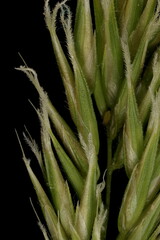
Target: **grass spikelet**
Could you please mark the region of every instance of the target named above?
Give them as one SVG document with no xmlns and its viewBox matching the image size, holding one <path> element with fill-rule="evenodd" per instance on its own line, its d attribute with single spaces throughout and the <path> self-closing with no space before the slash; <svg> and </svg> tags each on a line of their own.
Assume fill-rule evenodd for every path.
<svg viewBox="0 0 160 240">
<path fill-rule="evenodd" d="M 105 113 L 107 109 L 107 105 L 104 88 L 102 73 L 101 68 L 104 52 L 105 43 L 104 28 L 104 12 L 102 6 L 102 2 L 95 0 L 93 2 L 94 7 L 95 23 L 95 37 L 96 41 L 95 46 L 96 49 L 95 50 L 96 55 L 95 58 L 96 63 L 95 70 L 95 81 L 94 96 L 97 106 L 98 109 L 102 117 Z"/>
<path fill-rule="evenodd" d="M 90 1 L 88 0 L 78 0 L 77 3 L 76 15 L 75 20 L 74 33 L 74 37 L 75 47 L 78 59 L 82 69 L 90 90 L 92 92 L 94 88 L 95 81 L 94 72 L 95 67 L 94 50 L 94 39 L 92 23 L 90 5 Z"/>
<path fill-rule="evenodd" d="M 113 107 L 117 99 L 116 98 L 119 94 L 119 90 L 121 86 L 123 79 L 123 58 L 120 39 L 115 13 L 114 5 L 114 1 L 105 1 L 102 5 L 104 14 L 105 44 L 103 59 L 102 66 L 102 74 L 103 82 L 104 80 L 103 86 L 105 90 L 105 95 L 108 108 L 109 107 Z"/>
<path fill-rule="evenodd" d="M 81 142 L 83 146 L 84 144 L 88 147 L 88 141 L 90 132 L 92 134 L 93 142 L 94 145 L 96 149 L 97 154 L 99 150 L 99 140 L 97 123 L 94 111 L 90 94 L 88 86 L 85 78 L 76 55 L 72 32 L 71 31 L 71 15 L 69 8 L 64 5 L 63 4 L 63 8 L 65 8 L 67 15 L 67 17 L 64 16 L 64 9 L 62 9 L 61 19 L 66 36 L 67 39 L 68 49 L 72 63 L 75 77 L 75 85 L 77 108 L 77 128 L 82 141 Z"/>
<path fill-rule="evenodd" d="M 131 226 L 136 222 L 143 210 L 148 192 L 154 167 L 155 165 L 155 161 L 158 144 L 160 133 L 159 129 L 159 125 L 160 113 L 158 107 L 159 103 L 158 98 L 157 96 L 153 103 L 152 114 L 151 118 L 152 116 L 153 118 L 153 111 L 155 115 L 155 110 L 156 112 L 156 116 L 154 116 L 154 129 L 151 133 L 150 137 L 148 140 L 140 161 L 139 162 L 135 167 L 133 171 L 126 190 L 124 196 L 122 203 L 121 208 L 119 215 L 119 228 L 120 232 L 125 232 L 131 229 Z"/>
<path fill-rule="evenodd" d="M 126 71 L 127 87 L 128 95 L 127 108 L 126 119 L 124 127 L 123 136 L 124 134 L 124 148 L 125 154 L 124 163 L 126 170 L 127 174 L 130 176 L 136 164 L 140 159 L 143 149 L 143 135 L 142 124 L 140 120 L 139 112 L 138 111 L 138 107 L 135 96 L 132 81 L 132 69 L 130 60 L 129 49 L 125 43 L 122 43 L 123 47 L 124 55 L 126 66 Z"/>
<path fill-rule="evenodd" d="M 54 154 L 52 150 L 51 141 L 48 130 L 49 126 L 49 121 L 45 105 L 45 99 L 42 99 L 40 116 L 41 126 L 41 135 L 42 147 L 45 165 L 47 178 L 48 183 L 53 203 L 54 203 L 56 209 L 59 213 L 60 219 L 68 236 L 70 235 L 70 223 L 72 224 L 74 217 L 74 212 L 70 194 L 67 187 L 66 189 L 66 184 L 58 165 Z"/>
<path fill-rule="evenodd" d="M 89 159 L 89 167 L 88 174 L 86 180 L 82 198 L 80 203 L 79 208 L 76 225 L 77 232 L 78 232 L 81 239 L 86 239 L 86 240 L 90 239 L 92 231 L 94 221 L 96 212 L 96 183 L 97 175 L 96 177 L 97 167 L 97 158 L 94 146 L 92 142 L 92 136 L 91 134 L 89 141 L 90 144 L 89 147 L 87 155 Z"/>
<path fill-rule="evenodd" d="M 45 99 L 46 109 L 53 124 L 63 143 L 75 162 L 77 166 L 84 175 L 86 175 L 86 173 L 88 166 L 87 160 L 83 150 L 80 145 L 80 144 L 77 139 L 73 132 L 62 117 L 59 114 L 51 102 L 41 86 L 38 80 L 38 77 L 35 71 L 31 68 L 21 66 L 20 68 L 16 68 L 16 69 L 24 72 L 35 87 L 38 92 L 41 99 Z"/>
<path fill-rule="evenodd" d="M 160 194 L 158 194 L 158 195 L 151 205 L 145 210 L 140 219 L 140 220 L 135 227 L 131 232 L 131 233 L 128 238 L 130 240 L 135 240 L 133 239 L 142 240 L 148 240 L 148 239 L 150 235 L 153 231 L 155 226 L 159 223 L 160 211 Z"/>
<path fill-rule="evenodd" d="M 16 133 L 19 141 L 22 152 L 23 158 L 23 160 L 25 164 L 29 175 L 35 190 L 41 207 L 44 218 L 47 224 L 47 226 L 50 232 L 52 239 L 54 239 L 58 240 L 58 233 L 57 231 L 58 219 L 55 212 L 53 207 L 51 203 L 41 185 L 31 168 L 30 165 L 30 160 L 26 158 L 25 154 L 20 141 L 18 134 Z M 60 230 L 64 240 L 67 240 L 67 238 L 62 226 L 60 224 Z"/>
<path fill-rule="evenodd" d="M 159 28 L 160 20 L 158 16 L 159 3 L 158 1 L 158 6 L 156 11 L 154 15 L 146 28 L 142 37 L 138 48 L 134 59 L 132 63 L 132 67 L 133 71 L 132 75 L 133 85 L 135 87 L 139 78 L 141 73 L 144 66 L 146 56 L 149 42 L 150 42 Z M 124 84 L 119 95 L 118 101 L 114 109 L 113 116 L 111 123 L 110 130 L 110 134 L 113 139 L 115 138 L 119 130 L 122 126 L 124 122 L 124 116 L 126 108 L 127 91 L 126 88 L 126 81 L 124 81 Z M 125 30 L 121 38 L 125 41 L 128 39 L 128 34 Z"/>
<path fill-rule="evenodd" d="M 57 60 L 57 62 L 65 88 L 68 104 L 73 121 L 76 123 L 76 116 L 75 109 L 76 103 L 75 105 L 76 97 L 75 99 L 74 79 L 73 72 L 67 59 L 65 55 L 57 35 L 56 32 L 56 20 L 58 12 L 65 3 L 67 1 L 65 0 L 60 3 L 58 2 L 53 11 L 51 12 L 49 5 L 49 1 L 47 0 L 45 2 L 44 14 L 45 16 L 45 21 L 47 26 L 50 33 L 52 43 L 55 56 Z"/>
</svg>

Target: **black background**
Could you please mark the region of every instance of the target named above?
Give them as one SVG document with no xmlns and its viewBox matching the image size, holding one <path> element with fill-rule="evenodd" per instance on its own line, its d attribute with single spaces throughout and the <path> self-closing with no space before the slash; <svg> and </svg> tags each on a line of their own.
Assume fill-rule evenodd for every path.
<svg viewBox="0 0 160 240">
<path fill-rule="evenodd" d="M 22 156 L 15 132 L 16 129 L 21 139 L 28 158 L 33 156 L 30 151 L 26 146 L 23 140 L 22 134 L 25 125 L 34 138 L 39 141 L 39 121 L 35 112 L 28 100 L 30 100 L 37 108 L 39 103 L 37 92 L 27 78 L 24 73 L 14 69 L 24 64 L 20 56 L 21 54 L 28 66 L 33 68 L 37 73 L 41 84 L 47 92 L 54 104 L 63 115 L 69 122 L 69 117 L 67 114 L 67 105 L 65 101 L 65 96 L 58 70 L 54 57 L 51 43 L 49 33 L 46 27 L 43 14 L 44 0 L 16 0 L 6 2 L 3 8 L 5 12 L 2 24 L 4 32 L 1 37 L 4 42 L 2 45 L 2 55 L 1 94 L 2 112 L 1 116 L 2 122 L 1 128 L 2 148 L 2 165 L 1 169 L 3 196 L 1 201 L 4 201 L 2 211 L 4 214 L 3 220 L 5 232 L 4 239 L 29 240 L 43 240 L 43 236 L 37 224 L 37 220 L 30 202 L 31 198 L 37 210 L 38 206 L 34 191 L 24 164 L 22 160 Z M 114 177 L 116 184 L 112 193 L 112 199 L 113 209 L 111 213 L 113 217 L 111 217 L 109 239 L 114 240 L 117 233 L 117 230 L 112 231 L 117 224 L 115 221 L 119 208 L 119 204 L 124 188 L 125 176 L 118 171 Z M 53 6 L 58 0 L 52 0 Z M 62 37 L 61 41 L 65 46 L 65 41 Z M 58 30 L 61 35 L 61 27 L 58 27 Z M 74 11 L 75 5 L 72 5 L 69 1 Z M 118 178 L 120 180 L 118 185 L 116 179 Z M 121 193 L 119 199 L 117 193 Z"/>
</svg>

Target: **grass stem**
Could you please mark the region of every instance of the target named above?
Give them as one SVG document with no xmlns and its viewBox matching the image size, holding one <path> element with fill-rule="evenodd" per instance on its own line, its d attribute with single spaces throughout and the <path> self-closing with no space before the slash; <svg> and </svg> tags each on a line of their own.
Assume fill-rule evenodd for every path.
<svg viewBox="0 0 160 240">
<path fill-rule="evenodd" d="M 106 135 L 108 135 L 107 142 L 107 171 L 106 176 L 107 174 L 106 179 L 106 207 L 108 212 L 108 216 L 106 225 L 108 225 L 109 214 L 110 212 L 110 207 L 111 193 L 111 189 L 112 175 L 113 171 L 112 166 L 112 140 L 109 136 L 109 134 Z"/>
</svg>

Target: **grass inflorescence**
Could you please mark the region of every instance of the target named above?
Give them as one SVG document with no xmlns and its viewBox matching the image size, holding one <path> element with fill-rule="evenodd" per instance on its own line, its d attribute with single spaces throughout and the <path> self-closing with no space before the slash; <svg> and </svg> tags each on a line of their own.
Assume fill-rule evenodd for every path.
<svg viewBox="0 0 160 240">
<path fill-rule="evenodd" d="M 36 192 L 45 221 L 44 226 L 38 217 L 39 224 L 45 239 L 60 240 L 96 240 L 111 239 L 109 235 L 111 199 L 113 173 L 121 169 L 125 171 L 127 178 L 127 183 L 116 221 L 118 232 L 116 240 L 159 240 L 160 232 L 160 88 L 160 0 L 92 0 L 77 0 L 76 11 L 72 13 L 66 0 L 59 2 L 51 9 L 49 0 L 45 0 L 44 10 L 45 22 L 50 34 L 54 53 L 65 90 L 69 113 L 76 128 L 72 129 L 51 102 L 50 98 L 41 85 L 36 72 L 25 64 L 17 69 L 25 73 L 38 92 L 40 101 L 40 109 L 35 109 L 40 121 L 41 147 L 39 148 L 28 132 L 24 133 L 25 140 L 37 158 L 46 186 L 42 186 L 36 175 L 36 170 L 32 169 L 21 145 L 25 165 Z M 66 45 L 64 49 L 57 33 L 57 16 L 65 33 Z M 103 139 L 98 128 L 102 125 L 105 132 Z M 102 147 L 106 144 L 104 153 Z"/>
</svg>

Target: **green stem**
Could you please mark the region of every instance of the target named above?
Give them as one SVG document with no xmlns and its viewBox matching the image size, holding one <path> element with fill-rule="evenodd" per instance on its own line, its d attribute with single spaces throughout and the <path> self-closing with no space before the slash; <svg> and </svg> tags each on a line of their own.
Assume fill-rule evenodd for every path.
<svg viewBox="0 0 160 240">
<path fill-rule="evenodd" d="M 108 135 L 107 142 L 107 170 L 106 185 L 106 207 L 108 211 L 107 226 L 108 224 L 108 220 L 109 216 L 110 206 L 111 190 L 112 174 L 113 171 L 112 166 L 112 141 L 110 137 Z"/>
</svg>

